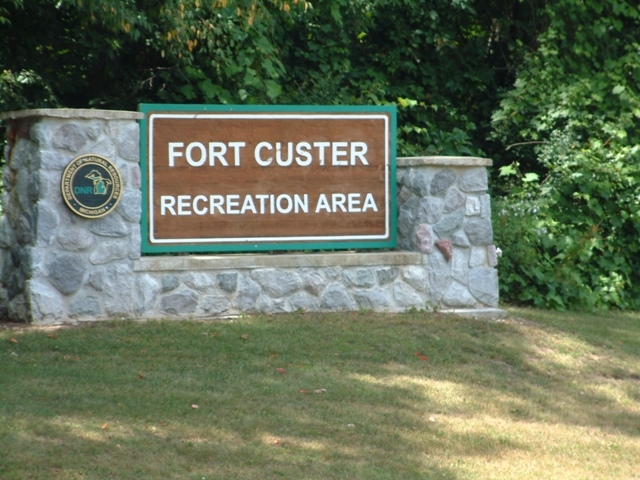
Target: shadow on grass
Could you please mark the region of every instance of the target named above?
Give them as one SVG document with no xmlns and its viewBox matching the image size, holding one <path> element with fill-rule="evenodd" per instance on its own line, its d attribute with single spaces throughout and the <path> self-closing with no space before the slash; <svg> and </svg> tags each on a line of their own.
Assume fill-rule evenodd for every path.
<svg viewBox="0 0 640 480">
<path fill-rule="evenodd" d="M 630 401 L 639 401 L 639 389 L 634 373 L 638 367 L 638 330 L 632 321 L 620 320 L 605 333 L 584 328 L 572 332 L 567 319 L 494 323 L 423 314 L 383 315 L 351 313 L 326 315 L 294 314 L 273 317 L 255 316 L 231 322 L 126 322 L 50 331 L 5 332 L 1 334 L 0 449 L 7 454 L 0 461 L 1 478 L 244 478 L 328 478 L 371 479 L 428 478 L 457 479 L 469 476 L 466 460 L 479 457 L 496 458 L 514 451 L 529 453 L 533 448 L 527 440 L 503 430 L 500 423 L 551 423 L 606 430 L 628 436 L 639 436 L 640 418 L 630 403 L 622 402 L 610 388 L 631 383 L 626 391 Z M 621 378 L 607 376 L 618 371 Z"/>
</svg>

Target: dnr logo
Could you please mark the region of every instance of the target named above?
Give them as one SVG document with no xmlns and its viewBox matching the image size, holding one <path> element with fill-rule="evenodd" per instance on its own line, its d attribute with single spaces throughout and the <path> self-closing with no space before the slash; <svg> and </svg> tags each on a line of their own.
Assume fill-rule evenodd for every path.
<svg viewBox="0 0 640 480">
<path fill-rule="evenodd" d="M 75 158 L 68 164 L 63 173 L 61 183 L 62 195 L 69 208 L 77 214 L 86 218 L 98 218 L 106 215 L 112 211 L 120 200 L 122 185 L 120 173 L 113 163 L 104 157 L 94 154 L 86 154 Z"/>
</svg>

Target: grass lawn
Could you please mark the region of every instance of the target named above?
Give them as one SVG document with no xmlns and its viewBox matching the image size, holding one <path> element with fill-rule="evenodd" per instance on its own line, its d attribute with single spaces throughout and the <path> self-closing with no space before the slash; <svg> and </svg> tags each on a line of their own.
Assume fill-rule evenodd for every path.
<svg viewBox="0 0 640 480">
<path fill-rule="evenodd" d="M 293 313 L 274 316 L 254 315 L 231 320 L 122 322 L 43 328 L 0 325 L 0 477 L 4 479 L 452 479 L 640 479 L 640 313 L 561 313 L 511 308 L 509 318 L 498 323 L 429 313 L 380 314 L 368 312 L 332 314 Z"/>
</svg>

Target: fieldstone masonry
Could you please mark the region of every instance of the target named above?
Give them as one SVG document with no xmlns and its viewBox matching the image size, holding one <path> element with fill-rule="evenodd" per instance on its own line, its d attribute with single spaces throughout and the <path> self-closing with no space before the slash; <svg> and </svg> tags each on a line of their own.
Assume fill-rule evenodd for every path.
<svg viewBox="0 0 640 480">
<path fill-rule="evenodd" d="M 140 256 L 141 182 L 138 113 L 91 110 L 44 110 L 13 112 L 0 116 L 8 128 L 8 140 L 5 152 L 3 214 L 0 220 L 0 316 L 5 319 L 40 324 L 115 318 L 145 318 L 174 316 L 209 317 L 250 312 L 328 311 L 365 309 L 395 311 L 437 308 L 447 310 L 498 313 L 498 286 L 496 250 L 492 243 L 490 199 L 486 192 L 488 159 L 450 157 L 398 158 L 398 251 L 385 251 L 297 254 L 248 254 Z M 100 219 L 84 219 L 71 212 L 64 203 L 60 190 L 61 172 L 72 159 L 87 152 L 102 155 L 114 162 L 122 174 L 123 194 L 115 211 Z"/>
</svg>

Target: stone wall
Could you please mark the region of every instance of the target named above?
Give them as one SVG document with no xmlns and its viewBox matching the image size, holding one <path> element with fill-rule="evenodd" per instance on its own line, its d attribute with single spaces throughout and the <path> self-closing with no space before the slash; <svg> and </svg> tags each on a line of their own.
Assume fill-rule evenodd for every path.
<svg viewBox="0 0 640 480">
<path fill-rule="evenodd" d="M 5 152 L 3 207 L 4 214 L 0 220 L 0 315 L 7 320 L 40 323 L 57 323 L 66 321 L 171 316 L 211 317 L 251 311 L 278 312 L 302 309 L 311 311 L 368 309 L 398 311 L 414 308 L 470 309 L 470 313 L 484 311 L 497 312 L 498 292 L 495 251 L 492 238 L 486 168 L 491 162 L 485 159 L 437 158 L 398 159 L 399 251 L 298 254 L 254 254 L 140 256 L 141 184 L 138 113 L 90 110 L 31 110 L 0 115 L 8 126 L 8 145 Z M 122 175 L 124 193 L 115 211 L 101 219 L 84 219 L 71 212 L 64 203 L 60 190 L 61 173 L 72 159 L 87 152 L 102 155 L 115 163 Z"/>
</svg>

